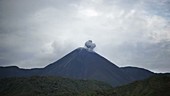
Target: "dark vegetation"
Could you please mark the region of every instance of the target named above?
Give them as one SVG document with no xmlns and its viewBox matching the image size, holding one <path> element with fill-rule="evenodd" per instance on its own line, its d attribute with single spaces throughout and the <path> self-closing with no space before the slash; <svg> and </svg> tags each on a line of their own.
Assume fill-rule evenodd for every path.
<svg viewBox="0 0 170 96">
<path fill-rule="evenodd" d="M 0 79 L 0 96 L 170 96 L 170 76 L 167 74 L 159 74 L 151 77 L 145 80 L 137 81 L 134 82 L 130 84 L 113 88 L 111 86 L 99 81 L 85 80 L 74 80 L 65 78 L 57 77 L 30 77 L 22 77 L 10 78 Z"/>
<path fill-rule="evenodd" d="M 10 78 L 0 79 L 0 96 L 92 96 L 87 94 L 93 94 L 93 90 L 95 93 L 95 90 L 101 91 L 113 88 L 111 86 L 99 81 L 81 80 L 73 80 L 65 78 L 57 77 L 38 77 L 33 76 L 35 77 L 22 77 Z"/>
<path fill-rule="evenodd" d="M 118 87 L 114 89 L 115 92 L 119 94 L 119 96 L 170 96 L 170 76 L 167 74 L 157 74 L 159 75 L 155 75 L 145 80 L 140 81 L 136 81 L 130 84 L 123 86 Z"/>
<path fill-rule="evenodd" d="M 121 86 L 114 88 L 111 87 L 111 86 L 99 81 L 85 80 L 75 80 L 66 78 L 56 77 L 46 77 L 42 76 L 26 77 L 16 77 L 10 78 L 0 79 L 0 96 L 170 96 L 170 76 L 167 74 L 158 74 L 160 75 L 155 75 L 145 80 L 137 81 L 134 82 L 127 85 Z"/>
</svg>

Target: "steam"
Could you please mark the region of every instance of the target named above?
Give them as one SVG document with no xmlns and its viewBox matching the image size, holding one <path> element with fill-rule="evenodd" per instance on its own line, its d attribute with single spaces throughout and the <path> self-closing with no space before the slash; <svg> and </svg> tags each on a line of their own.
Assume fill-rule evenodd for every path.
<svg viewBox="0 0 170 96">
<path fill-rule="evenodd" d="M 96 44 L 91 41 L 93 40 L 89 40 L 85 43 L 85 47 L 86 47 L 88 51 L 93 51 L 93 50 L 96 46 Z"/>
</svg>

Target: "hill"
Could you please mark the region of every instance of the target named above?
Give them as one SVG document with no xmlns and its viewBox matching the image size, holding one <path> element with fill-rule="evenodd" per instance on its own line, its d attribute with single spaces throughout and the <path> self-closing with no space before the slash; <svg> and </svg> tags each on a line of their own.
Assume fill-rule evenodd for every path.
<svg viewBox="0 0 170 96">
<path fill-rule="evenodd" d="M 129 66 L 125 67 L 120 67 L 123 72 L 131 76 L 131 80 L 135 81 L 138 80 L 142 80 L 150 77 L 156 73 L 154 73 L 146 69 L 142 68 L 135 67 Z"/>
<path fill-rule="evenodd" d="M 114 88 L 102 82 L 97 81 L 81 80 L 74 80 L 65 78 L 57 77 L 41 77 L 37 76 L 31 77 L 26 77 L 8 78 L 0 79 L 0 96 L 170 96 L 170 91 L 169 93 L 170 85 L 170 79 L 169 74 L 159 74 L 151 77 L 147 79 L 138 81 L 122 86 Z"/>
<path fill-rule="evenodd" d="M 97 81 L 81 80 L 74 80 L 65 78 L 57 77 L 43 77 L 36 76 L 32 77 L 26 77 L 8 78 L 0 79 L 0 96 L 84 96 L 82 95 L 86 96 L 89 94 L 93 93 L 94 90 L 102 91 L 107 89 L 111 89 L 112 87 L 102 82 Z"/>
<path fill-rule="evenodd" d="M 157 74 L 159 75 L 155 75 L 147 79 L 139 81 L 136 81 L 130 84 L 122 86 L 116 88 L 103 91 L 96 91 L 96 93 L 92 93 L 95 95 L 93 96 L 170 96 L 170 91 L 169 93 L 170 87 L 170 76 L 169 76 L 166 74 Z"/>
</svg>

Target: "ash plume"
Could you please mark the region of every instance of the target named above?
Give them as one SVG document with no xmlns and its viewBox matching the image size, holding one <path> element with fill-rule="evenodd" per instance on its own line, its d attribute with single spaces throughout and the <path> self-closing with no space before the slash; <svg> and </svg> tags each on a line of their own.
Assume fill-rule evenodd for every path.
<svg viewBox="0 0 170 96">
<path fill-rule="evenodd" d="M 85 47 L 86 47 L 88 51 L 93 51 L 93 50 L 96 46 L 96 44 L 91 41 L 93 40 L 87 40 L 89 41 L 85 42 Z"/>
</svg>

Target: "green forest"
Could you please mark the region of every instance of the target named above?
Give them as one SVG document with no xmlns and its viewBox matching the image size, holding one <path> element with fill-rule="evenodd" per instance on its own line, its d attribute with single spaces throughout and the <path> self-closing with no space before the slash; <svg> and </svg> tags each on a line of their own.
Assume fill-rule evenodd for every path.
<svg viewBox="0 0 170 96">
<path fill-rule="evenodd" d="M 147 79 L 139 81 L 136 81 L 132 83 L 114 88 L 111 86 L 105 83 L 99 81 L 91 80 L 75 80 L 66 78 L 58 77 L 49 77 L 51 76 L 46 77 L 44 76 L 22 77 L 8 78 L 0 79 L 0 96 L 170 96 L 170 91 L 169 93 L 170 87 L 170 79 L 169 75 L 163 74 L 159 74 L 151 77 Z"/>
</svg>

